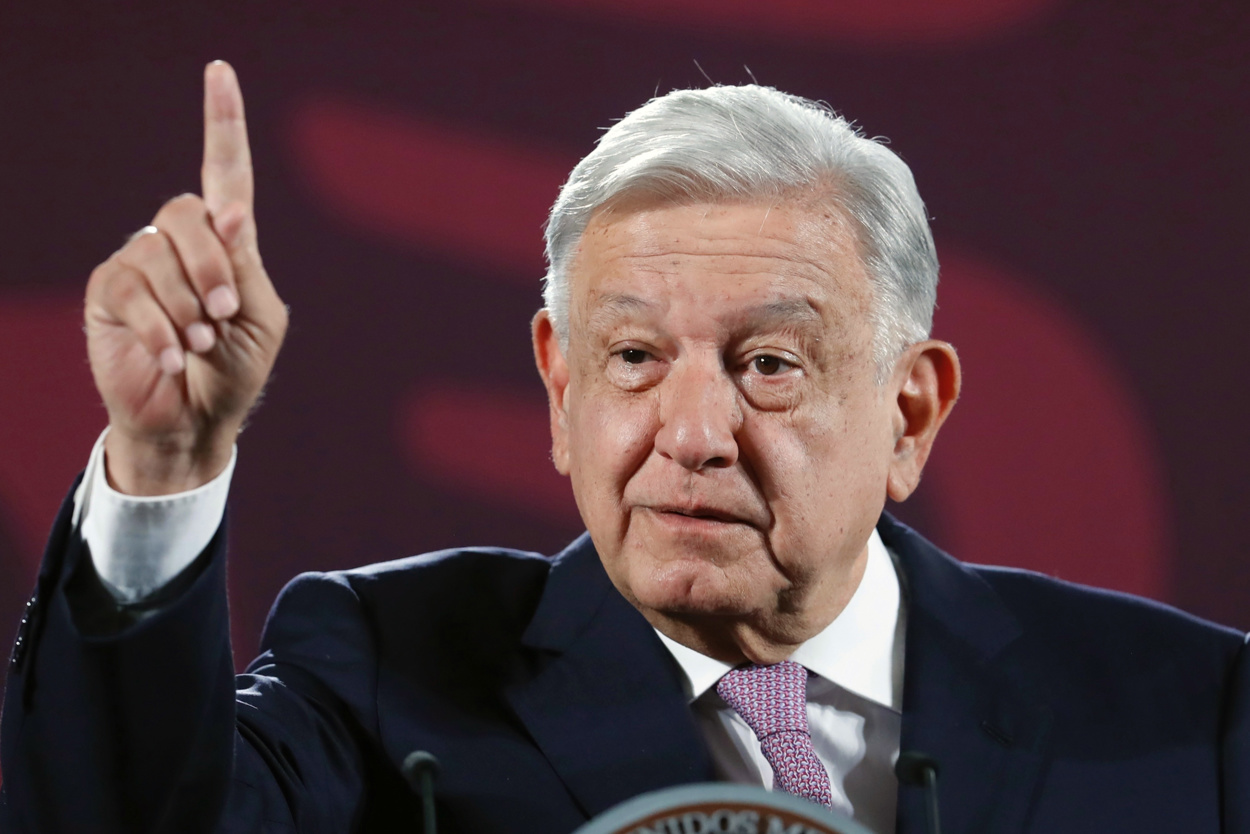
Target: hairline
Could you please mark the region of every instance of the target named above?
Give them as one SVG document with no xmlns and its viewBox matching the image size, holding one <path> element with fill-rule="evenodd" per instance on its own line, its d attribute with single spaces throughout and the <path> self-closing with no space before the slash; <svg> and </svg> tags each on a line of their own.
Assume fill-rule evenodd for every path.
<svg viewBox="0 0 1250 834">
<path fill-rule="evenodd" d="M 872 351 L 879 383 L 888 377 L 901 351 L 929 336 L 935 307 L 938 265 L 926 211 L 910 169 L 881 137 L 870 138 L 826 104 L 756 85 L 714 87 L 674 91 L 651 99 L 601 135 L 594 150 L 575 165 L 549 214 L 546 225 L 547 273 L 542 297 L 561 344 L 567 349 L 570 333 L 571 276 L 567 274 L 586 230 L 599 211 L 631 200 L 724 203 L 763 202 L 795 197 L 816 209 L 837 208 L 853 222 L 858 254 L 869 280 Z"/>
</svg>

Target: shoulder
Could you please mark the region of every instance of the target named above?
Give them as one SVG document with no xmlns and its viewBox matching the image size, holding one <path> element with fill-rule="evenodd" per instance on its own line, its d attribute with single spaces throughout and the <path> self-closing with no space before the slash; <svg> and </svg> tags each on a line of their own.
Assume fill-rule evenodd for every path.
<svg viewBox="0 0 1250 834">
<path fill-rule="evenodd" d="M 394 594 L 413 595 L 424 597 L 442 594 L 462 588 L 471 588 L 480 596 L 513 596 L 535 582 L 542 584 L 550 570 L 553 558 L 539 553 L 498 547 L 465 547 L 437 551 L 337 572 L 329 575 L 348 584 L 360 593 L 372 596 Z"/>
<path fill-rule="evenodd" d="M 1245 637 L 1241 632 L 1209 621 L 1164 603 L 1111 590 L 1089 587 L 1031 571 L 996 566 L 964 565 L 969 571 L 983 579 L 1014 612 L 1031 622 L 1046 623 L 1051 631 L 1076 635 L 1096 634 L 1105 640 L 1150 638 L 1156 647 L 1207 642 L 1217 645 L 1239 645 Z"/>
<path fill-rule="evenodd" d="M 1162 712 L 1175 718 L 1193 714 L 1195 704 L 1220 704 L 1244 651 L 1245 634 L 1205 620 L 1162 603 L 1117 592 L 1083 586 L 1028 571 L 998 567 L 968 566 L 969 570 L 987 583 L 1022 624 L 1022 635 L 1011 653 L 1046 679 L 1038 687 L 1056 701 L 1062 701 L 1076 682 L 1088 701 L 1081 709 L 1098 708 L 1099 703 L 1119 713 L 1116 720 L 1132 720 L 1136 711 Z"/>
<path fill-rule="evenodd" d="M 1033 698 L 1049 707 L 1056 721 L 1055 751 L 1079 762 L 1116 751 L 1119 756 L 1170 762 L 1169 769 L 1188 771 L 1170 784 L 1194 787 L 1202 782 L 1213 752 L 1226 736 L 1230 724 L 1246 720 L 1245 680 L 1250 666 L 1245 634 L 1161 603 L 1111 591 L 1090 588 L 1022 571 L 994 568 L 975 568 L 1027 625 L 1023 636 L 1007 655 Z"/>
<path fill-rule="evenodd" d="M 949 555 L 897 520 L 884 514 L 878 528 L 889 549 L 898 557 L 907 582 L 921 586 L 915 589 L 931 607 L 944 609 L 947 616 L 958 621 L 965 614 L 973 616 L 987 605 L 999 604 L 1019 620 L 1021 629 L 1042 631 L 1058 639 L 1065 638 L 1095 643 L 1152 636 L 1168 643 L 1198 641 L 1238 647 L 1245 635 L 1160 602 L 1115 591 L 1090 587 L 1024 569 L 964 563 Z M 966 606 L 979 604 L 981 608 L 968 611 Z"/>
<path fill-rule="evenodd" d="M 343 570 L 303 573 L 292 579 L 279 595 L 279 606 L 289 598 L 350 598 L 368 610 L 396 606 L 429 611 L 450 608 L 490 609 L 535 600 L 541 591 L 553 562 L 552 558 L 535 552 L 489 547 L 464 547 L 437 551 Z"/>
<path fill-rule="evenodd" d="M 1064 681 L 1170 682 L 1169 687 L 1221 685 L 1238 659 L 1245 644 L 1245 635 L 1156 601 L 1104 589 L 1088 587 L 1027 570 L 960 563 L 909 529 L 887 516 L 879 529 L 888 546 L 898 557 L 911 598 L 911 612 L 932 628 L 939 629 L 976 648 L 986 657 L 1003 652 L 1062 686 Z"/>
<path fill-rule="evenodd" d="M 406 662 L 493 664 L 520 645 L 545 589 L 549 575 L 562 558 L 508 548 L 468 547 L 443 550 L 339 571 L 304 573 L 292 580 L 279 595 L 266 626 L 266 643 L 292 646 L 311 639 L 321 652 L 329 645 L 375 656 L 381 660 L 402 656 Z"/>
</svg>

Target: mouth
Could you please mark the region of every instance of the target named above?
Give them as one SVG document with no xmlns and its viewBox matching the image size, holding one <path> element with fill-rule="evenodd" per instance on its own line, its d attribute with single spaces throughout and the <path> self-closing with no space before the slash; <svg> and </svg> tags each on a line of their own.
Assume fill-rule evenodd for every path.
<svg viewBox="0 0 1250 834">
<path fill-rule="evenodd" d="M 721 508 L 702 506 L 651 505 L 644 508 L 656 516 L 659 520 L 674 524 L 699 526 L 704 525 L 743 525 L 752 526 L 750 521 L 741 515 Z"/>
</svg>

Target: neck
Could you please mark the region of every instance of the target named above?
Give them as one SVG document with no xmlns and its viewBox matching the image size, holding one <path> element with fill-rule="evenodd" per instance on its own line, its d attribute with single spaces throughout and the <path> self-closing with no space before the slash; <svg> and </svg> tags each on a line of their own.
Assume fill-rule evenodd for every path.
<svg viewBox="0 0 1250 834">
<path fill-rule="evenodd" d="M 779 635 L 769 634 L 744 623 L 709 622 L 707 617 L 678 614 L 647 613 L 647 618 L 652 626 L 669 638 L 702 654 L 732 666 L 747 663 L 770 665 L 788 658 L 807 638 L 786 638 Z"/>
</svg>

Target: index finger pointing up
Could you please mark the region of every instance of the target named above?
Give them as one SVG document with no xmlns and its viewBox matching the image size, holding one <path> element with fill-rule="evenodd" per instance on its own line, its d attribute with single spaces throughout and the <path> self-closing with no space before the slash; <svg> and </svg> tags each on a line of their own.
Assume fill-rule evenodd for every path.
<svg viewBox="0 0 1250 834">
<path fill-rule="evenodd" d="M 253 205 L 253 174 L 241 91 L 233 67 L 222 61 L 214 61 L 205 68 L 204 125 L 204 151 L 202 171 L 202 194 L 209 211 L 215 216 L 231 202 L 242 202 L 250 212 Z"/>
</svg>

